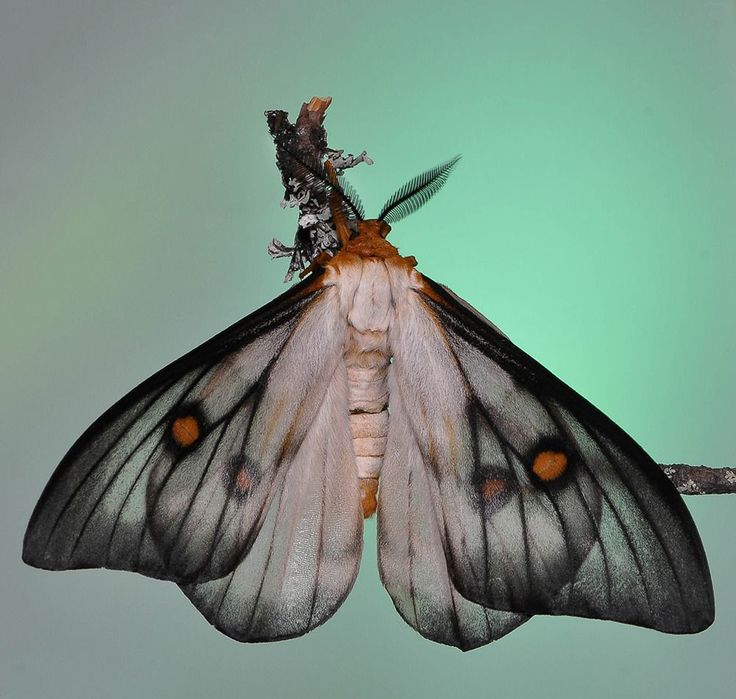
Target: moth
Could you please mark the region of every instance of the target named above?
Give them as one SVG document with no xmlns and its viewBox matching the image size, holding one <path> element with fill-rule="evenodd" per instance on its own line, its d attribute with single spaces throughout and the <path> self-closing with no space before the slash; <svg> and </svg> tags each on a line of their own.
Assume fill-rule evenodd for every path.
<svg viewBox="0 0 736 699">
<path fill-rule="evenodd" d="M 695 633 L 708 627 L 715 617 L 712 585 L 701 540 L 681 497 L 654 461 L 620 427 L 510 341 L 500 330 L 446 287 L 418 272 L 414 258 L 401 256 L 387 238 L 392 224 L 416 210 L 440 189 L 458 159 L 453 159 L 414 178 L 392 196 L 375 219 L 365 219 L 360 201 L 327 164 L 298 161 L 304 177 L 327 192 L 338 242 L 336 252 L 317 255 L 302 282 L 150 377 L 103 414 L 73 445 L 51 478 L 32 515 L 24 540 L 23 558 L 29 565 L 52 570 L 98 567 L 126 570 L 177 583 L 211 625 L 238 641 L 271 641 L 303 635 L 329 619 L 344 601 L 356 579 L 362 548 L 363 519 L 376 511 L 380 576 L 401 617 L 427 639 L 468 650 L 496 640 L 537 614 L 570 615 L 613 620 L 673 633 Z"/>
</svg>

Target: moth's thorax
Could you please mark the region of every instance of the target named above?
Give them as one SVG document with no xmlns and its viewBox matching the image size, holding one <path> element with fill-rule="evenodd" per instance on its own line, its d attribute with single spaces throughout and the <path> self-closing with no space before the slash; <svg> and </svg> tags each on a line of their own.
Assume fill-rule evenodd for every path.
<svg viewBox="0 0 736 699">
<path fill-rule="evenodd" d="M 348 376 L 350 419 L 357 470 L 361 483 L 364 516 L 370 516 L 376 508 L 375 497 L 384 455 L 388 428 L 388 372 L 392 354 L 389 339 L 398 299 L 421 285 L 421 277 L 413 268 L 413 262 L 400 257 L 392 245 L 393 255 L 379 256 L 363 255 L 350 250 L 341 250 L 325 268 L 324 286 L 335 286 L 339 294 L 341 309 L 349 327 L 343 354 Z"/>
<path fill-rule="evenodd" d="M 414 267 L 417 261 L 412 257 L 405 258 L 400 256 L 397 248 L 385 239 L 391 229 L 389 225 L 379 220 L 366 220 L 357 222 L 357 232 L 345 242 L 333 259 L 325 263 L 325 267 L 336 266 L 344 266 L 348 260 L 356 258 L 366 259 L 372 258 L 392 260 L 395 264 L 406 265 Z"/>
</svg>

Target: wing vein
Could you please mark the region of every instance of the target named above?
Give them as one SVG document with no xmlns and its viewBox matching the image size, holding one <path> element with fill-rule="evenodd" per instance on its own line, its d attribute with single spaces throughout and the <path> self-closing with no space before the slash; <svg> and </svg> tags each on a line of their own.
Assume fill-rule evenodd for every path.
<svg viewBox="0 0 736 699">
<path fill-rule="evenodd" d="M 326 501 L 326 470 L 324 466 L 326 461 L 325 448 L 323 444 L 322 451 L 320 489 L 321 494 L 320 501 L 319 535 L 316 566 L 309 617 L 307 628 L 311 627 L 315 610 L 322 563 Z"/>
<path fill-rule="evenodd" d="M 517 487 L 520 518 L 524 543 L 524 552 L 526 564 L 527 588 L 531 590 L 532 571 L 526 513 L 523 496 L 523 487 L 509 455 L 509 449 L 523 463 L 521 455 L 497 428 L 490 414 L 473 388 L 466 371 L 450 342 L 446 341 L 446 345 L 462 377 L 469 395 L 480 410 L 495 438 L 507 463 L 509 472 L 513 474 Z M 549 494 L 545 492 L 546 501 L 550 504 L 560 524 L 562 531 L 568 562 L 572 568 L 573 559 L 568 538 L 568 532 L 561 514 Z M 549 574 L 549 570 L 544 560 L 544 556 L 540 556 L 540 561 Z M 484 530 L 488 519 L 484 517 Z"/>
<path fill-rule="evenodd" d="M 640 511 L 646 515 L 646 520 L 650 530 L 654 535 L 674 576 L 677 586 L 678 592 L 683 609 L 687 610 L 687 605 L 684 594 L 682 582 L 669 550 L 665 545 L 660 532 L 651 519 L 641 500 L 632 487 L 628 490 L 635 501 Z M 625 483 L 620 470 L 606 445 L 598 438 L 598 436 L 584 426 L 585 430 L 598 445 L 601 452 L 617 474 L 622 482 Z"/>
<path fill-rule="evenodd" d="M 650 613 L 654 614 L 649 586 L 644 571 L 644 567 L 639 556 L 638 552 L 618 510 L 614 505 L 610 496 L 593 470 L 589 469 L 587 470 L 598 487 L 603 497 L 610 509 L 623 535 L 631 554 L 637 568 Z M 577 443 L 576 439 L 567 429 L 566 432 L 571 439 Z M 595 442 L 595 438 L 591 435 Z"/>
<path fill-rule="evenodd" d="M 609 608 L 612 603 L 612 592 L 610 568 L 606 546 L 604 544 L 599 525 L 584 494 L 577 478 L 572 478 L 579 500 L 583 505 L 589 520 L 596 533 L 596 537 L 600 546 L 605 571 L 606 587 L 606 597 Z M 567 434 L 569 438 L 571 435 L 563 427 L 562 423 L 553 412 L 546 400 L 539 397 L 539 401 L 546 412 L 561 434 Z"/>
<path fill-rule="evenodd" d="M 60 521 L 66 512 L 71 502 L 75 499 L 79 492 L 93 472 L 101 462 L 119 442 L 128 431 L 133 424 L 168 390 L 177 382 L 175 380 L 164 386 L 128 423 L 120 433 L 97 459 L 92 463 L 87 471 L 79 482 L 70 493 L 55 519 L 49 531 L 44 547 L 46 549 Z M 152 429 L 142 441 L 153 431 Z"/>
<path fill-rule="evenodd" d="M 81 540 L 94 514 L 107 493 L 122 472 L 133 456 L 156 430 L 159 429 L 168 416 L 168 411 L 160 420 L 139 439 L 104 487 L 86 517 L 80 529 L 77 533 L 69 557 L 71 561 Z M 121 433 L 105 452 L 93 465 L 86 475 L 84 481 L 110 452 L 114 446 L 128 431 L 130 424 Z M 177 407 L 182 404 L 191 390 L 198 382 L 211 368 L 211 365 L 197 377 L 186 389 L 173 406 Z M 136 417 L 134 422 L 147 412 L 151 405 L 171 386 L 166 386 Z M 145 463 L 145 467 L 163 439 L 163 434 L 157 441 Z M 81 488 L 83 483 L 80 483 L 73 496 L 69 498 L 63 509 L 64 512 Z M 119 514 L 122 510 L 122 505 L 116 517 L 115 524 L 117 524 Z M 61 518 L 60 516 L 53 526 L 56 527 Z M 127 495 L 123 505 L 127 500 Z"/>
</svg>

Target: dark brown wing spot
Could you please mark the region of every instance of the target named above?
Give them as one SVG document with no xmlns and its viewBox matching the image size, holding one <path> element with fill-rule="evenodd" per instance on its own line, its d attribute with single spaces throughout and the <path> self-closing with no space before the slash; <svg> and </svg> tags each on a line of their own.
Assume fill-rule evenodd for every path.
<svg viewBox="0 0 736 699">
<path fill-rule="evenodd" d="M 491 501 L 505 490 L 506 486 L 506 480 L 501 478 L 489 478 L 482 482 L 480 490 L 482 497 L 487 501 Z"/>
<path fill-rule="evenodd" d="M 243 466 L 237 472 L 234 481 L 235 492 L 239 495 L 246 495 L 252 486 L 251 478 Z"/>
<path fill-rule="evenodd" d="M 244 456 L 240 455 L 231 459 L 222 465 L 221 470 L 224 486 L 238 502 L 245 499 L 257 483 L 258 477 L 257 472 Z"/>
</svg>

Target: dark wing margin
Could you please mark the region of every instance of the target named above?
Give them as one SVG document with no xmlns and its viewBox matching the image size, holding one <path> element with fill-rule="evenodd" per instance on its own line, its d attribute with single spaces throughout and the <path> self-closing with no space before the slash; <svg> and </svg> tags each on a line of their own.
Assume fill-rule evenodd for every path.
<svg viewBox="0 0 736 699">
<path fill-rule="evenodd" d="M 398 312 L 392 345 L 395 349 L 392 371 L 430 480 L 436 516 L 444 527 L 444 550 L 452 582 L 464 597 L 486 607 L 525 614 L 563 614 L 616 620 L 673 633 L 696 633 L 712 623 L 714 612 L 712 586 L 703 547 L 694 524 L 679 494 L 652 459 L 616 424 L 507 339 L 485 319 L 443 287 L 425 278 L 425 287 L 410 295 Z"/>
</svg>

